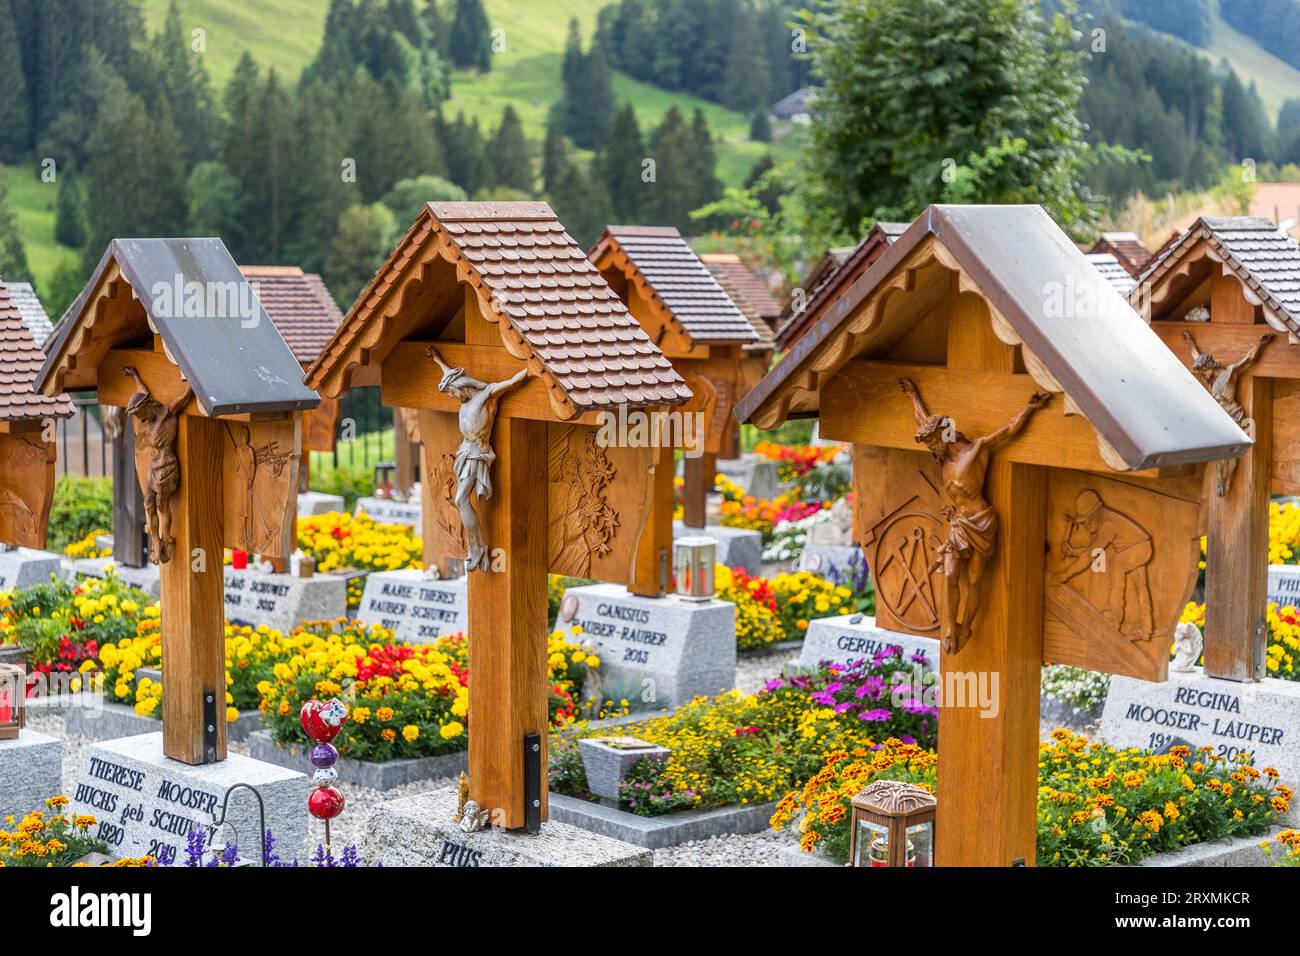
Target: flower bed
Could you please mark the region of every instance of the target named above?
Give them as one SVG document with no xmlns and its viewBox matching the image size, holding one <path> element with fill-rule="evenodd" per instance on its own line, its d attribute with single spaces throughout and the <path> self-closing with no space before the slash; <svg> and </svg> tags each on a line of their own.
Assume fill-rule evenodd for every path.
<svg viewBox="0 0 1300 956">
<path fill-rule="evenodd" d="M 105 548 L 99 548 L 97 539 L 102 536 L 106 536 L 110 533 L 102 528 L 91 531 L 81 539 L 68 543 L 64 549 L 64 555 L 72 560 L 111 557 L 112 553 L 111 547 Z"/>
<path fill-rule="evenodd" d="M 345 696 L 352 714 L 334 743 L 344 758 L 373 762 L 438 755 L 463 750 L 467 741 L 468 691 L 468 639 L 454 634 L 429 644 L 393 644 L 390 633 L 355 622 L 326 622 L 301 626 L 284 643 L 288 656 L 274 664 L 272 677 L 259 683 L 264 721 L 273 739 L 282 744 L 304 746 L 309 742 L 297 719 L 302 704 L 313 697 Z M 599 660 L 558 631 L 548 638 L 551 723 L 561 726 L 577 718 L 586 674 L 599 666 Z"/>
<path fill-rule="evenodd" d="M 1269 676 L 1292 681 L 1300 680 L 1300 610 L 1291 605 L 1280 606 L 1271 602 L 1265 611 L 1269 634 L 1266 650 L 1266 664 Z M 1202 630 L 1205 626 L 1205 604 L 1190 602 L 1185 609 L 1179 620 L 1196 624 Z"/>
<path fill-rule="evenodd" d="M 1166 755 L 1133 748 L 1121 750 L 1057 729 L 1051 742 L 1040 745 L 1037 836 L 1037 863 L 1044 866 L 1103 866 L 1134 863 L 1153 855 L 1212 840 L 1263 833 L 1289 807 L 1293 791 L 1279 782 L 1274 770 L 1216 756 L 1210 748 L 1173 747 Z M 851 798 L 873 779 L 902 779 L 936 791 L 937 755 L 893 739 L 878 750 L 860 754 L 847 750 L 835 752 L 801 789 L 782 799 L 771 823 L 778 830 L 797 821 L 803 850 L 821 850 L 838 863 L 848 859 Z"/>
<path fill-rule="evenodd" d="M 773 801 L 815 774 L 835 751 L 867 753 L 875 741 L 895 736 L 933 746 L 937 731 L 936 711 L 906 696 L 898 705 L 891 701 L 896 672 L 910 679 L 904 661 L 891 658 L 771 680 L 760 693 L 746 695 L 735 691 L 712 698 L 698 698 L 669 714 L 619 726 L 618 734 L 636 737 L 671 749 L 666 761 L 641 760 L 625 780 L 621 804 L 633 813 L 649 817 L 678 810 L 757 804 Z M 582 726 L 551 743 L 550 789 L 563 795 L 590 798 L 577 742 L 580 737 L 604 736 L 608 729 Z"/>
<path fill-rule="evenodd" d="M 135 635 L 140 622 L 157 618 L 158 609 L 143 592 L 125 585 L 114 574 L 102 579 L 90 578 L 74 583 L 59 580 L 0 594 L 0 645 L 16 646 L 23 650 L 31 674 L 85 674 L 99 669 L 99 653 L 103 646 Z"/>
<path fill-rule="evenodd" d="M 324 514 L 300 518 L 298 522 L 298 548 L 313 559 L 317 571 L 321 573 L 344 570 L 387 571 L 422 567 L 422 541 L 409 525 L 377 523 L 363 512 L 357 515 L 330 511 Z M 354 611 L 360 607 L 366 577 L 358 575 L 348 581 L 348 609 Z"/>
<path fill-rule="evenodd" d="M 56 796 L 45 800 L 48 810 L 33 810 L 15 824 L 12 817 L 7 819 L 13 830 L 0 829 L 0 867 L 57 867 L 73 865 L 77 860 L 92 852 L 107 852 L 107 845 L 91 836 L 91 832 L 97 821 L 93 816 L 83 815 L 71 816 L 61 813 L 70 801 L 64 796 Z"/>
</svg>

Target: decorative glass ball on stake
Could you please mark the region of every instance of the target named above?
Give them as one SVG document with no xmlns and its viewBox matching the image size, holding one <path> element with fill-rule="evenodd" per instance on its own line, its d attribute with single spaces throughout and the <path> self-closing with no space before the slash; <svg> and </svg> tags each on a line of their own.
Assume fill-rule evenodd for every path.
<svg viewBox="0 0 1300 956">
<path fill-rule="evenodd" d="M 331 854 L 331 832 L 330 821 L 342 812 L 346 802 L 343 794 L 333 785 L 338 775 L 334 766 L 338 759 L 338 751 L 330 742 L 339 734 L 349 715 L 348 708 L 339 699 L 334 698 L 326 703 L 313 699 L 304 704 L 300 712 L 300 723 L 310 739 L 316 743 L 309 757 L 314 768 L 313 781 L 315 787 L 309 797 L 308 808 L 311 815 L 325 823 L 325 853 Z"/>
<path fill-rule="evenodd" d="M 852 799 L 850 862 L 854 867 L 928 867 L 934 865 L 934 825 L 937 801 L 934 795 L 922 787 L 898 781 L 880 780 L 868 785 Z"/>
</svg>

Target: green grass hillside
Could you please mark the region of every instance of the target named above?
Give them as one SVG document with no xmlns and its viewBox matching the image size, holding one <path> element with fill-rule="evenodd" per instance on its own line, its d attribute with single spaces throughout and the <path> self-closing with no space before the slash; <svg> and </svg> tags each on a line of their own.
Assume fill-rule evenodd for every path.
<svg viewBox="0 0 1300 956">
<path fill-rule="evenodd" d="M 1246 84 L 1255 83 L 1261 100 L 1269 115 L 1271 121 L 1275 122 L 1283 100 L 1300 96 L 1300 71 L 1262 48 L 1256 41 L 1237 31 L 1220 17 L 1215 9 L 1213 31 L 1207 49 L 1202 52 L 1216 63 L 1225 58 Z"/>
<path fill-rule="evenodd" d="M 64 260 L 78 261 L 78 253 L 54 241 L 55 204 L 58 186 L 41 181 L 31 166 L 4 166 L 8 179 L 10 203 L 15 212 L 19 232 L 22 237 L 29 264 L 39 288 L 45 288 L 54 272 Z"/>
</svg>

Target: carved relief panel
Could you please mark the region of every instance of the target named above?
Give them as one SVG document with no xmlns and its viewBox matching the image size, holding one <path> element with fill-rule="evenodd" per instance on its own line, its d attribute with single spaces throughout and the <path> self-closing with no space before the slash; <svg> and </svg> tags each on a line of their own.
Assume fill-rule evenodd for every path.
<svg viewBox="0 0 1300 956">
<path fill-rule="evenodd" d="M 55 445 L 41 440 L 40 431 L 26 432 L 0 432 L 0 541 L 11 545 L 41 549 L 45 546 L 46 528 L 54 482 Z"/>
<path fill-rule="evenodd" d="M 1049 477 L 1044 632 L 1044 660 L 1152 680 L 1165 680 L 1175 626 L 1193 588 L 1199 565 L 1199 538 L 1202 530 L 1199 476 L 1154 480 L 1115 478 L 1068 470 L 1053 470 Z"/>
<path fill-rule="evenodd" d="M 222 420 L 224 468 L 224 516 L 223 541 L 227 547 L 270 557 L 286 557 L 296 546 L 290 497 L 296 494 L 301 446 L 300 422 L 291 417 L 279 420 L 252 422 Z"/>
<path fill-rule="evenodd" d="M 550 572 L 623 584 L 630 579 L 637 547 L 650 512 L 652 483 L 650 472 L 657 458 L 658 448 L 603 447 L 595 427 L 551 423 L 548 429 L 549 537 L 548 550 Z"/>
</svg>

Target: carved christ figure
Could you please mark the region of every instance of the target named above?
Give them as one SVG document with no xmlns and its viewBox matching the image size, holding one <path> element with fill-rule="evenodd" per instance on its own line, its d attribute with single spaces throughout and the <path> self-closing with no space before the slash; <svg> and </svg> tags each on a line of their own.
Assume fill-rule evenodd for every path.
<svg viewBox="0 0 1300 956">
<path fill-rule="evenodd" d="M 991 453 L 1020 432 L 1032 414 L 1049 403 L 1051 395 L 1037 391 L 1006 425 L 991 434 L 970 440 L 955 428 L 949 418 L 930 413 L 911 379 L 900 379 L 901 390 L 911 399 L 918 428 L 915 441 L 926 446 L 941 465 L 942 489 L 947 501 L 941 510 L 948 529 L 931 570 L 942 570 L 945 578 L 945 600 L 940 602 L 942 645 L 944 652 L 956 653 L 970 636 L 973 622 L 981 603 L 981 580 L 986 567 L 995 550 L 998 518 L 992 506 L 984 497 L 984 486 Z"/>
<path fill-rule="evenodd" d="M 1274 338 L 1274 333 L 1269 332 L 1262 335 L 1258 343 L 1237 361 L 1225 367 L 1210 354 L 1199 350 L 1190 332 L 1185 330 L 1181 333 L 1190 348 L 1193 361 L 1192 370 L 1224 410 L 1244 429 L 1246 420 L 1246 411 L 1237 399 L 1236 374 L 1256 361 L 1266 345 Z M 1221 459 L 1216 462 L 1216 494 L 1223 497 L 1230 490 L 1232 479 L 1238 463 L 1238 459 Z"/>
<path fill-rule="evenodd" d="M 471 495 L 476 492 L 480 501 L 488 501 L 492 492 L 490 469 L 496 455 L 490 445 L 500 395 L 524 381 L 528 370 L 522 369 L 509 379 L 493 383 L 484 383 L 466 375 L 464 369 L 447 367 L 433 347 L 428 347 L 427 352 L 444 372 L 438 391 L 451 395 L 461 403 L 458 418 L 462 441 L 456 452 L 454 463 L 457 485 L 455 502 L 464 528 L 467 550 L 466 570 L 490 570 L 487 547 L 478 518 L 472 504 Z"/>
<path fill-rule="evenodd" d="M 164 405 L 154 399 L 135 368 L 127 365 L 123 372 L 134 380 L 138 389 L 128 402 L 126 410 L 135 420 L 137 436 L 149 451 L 149 466 L 143 492 L 147 528 L 150 539 L 150 559 L 161 566 L 172 559 L 175 542 L 171 528 L 171 514 L 172 498 L 178 489 L 180 468 L 176 453 L 180 412 L 192 397 L 192 389 L 187 387 L 182 395 L 169 405 Z"/>
</svg>

